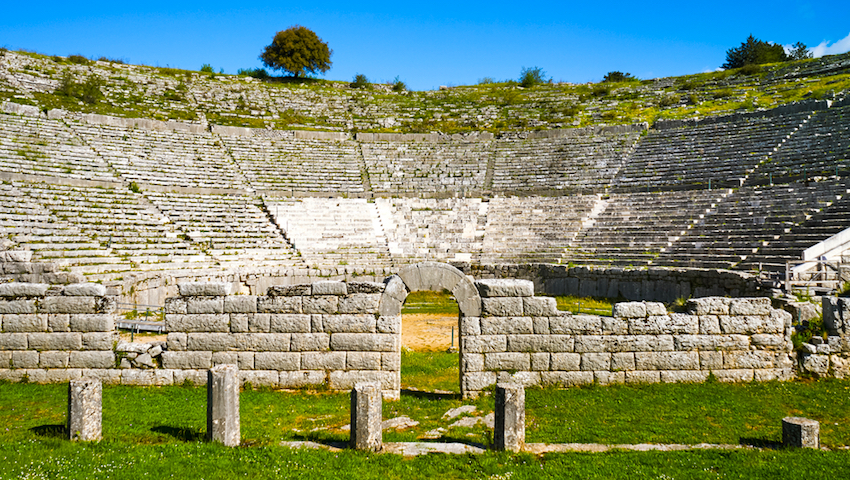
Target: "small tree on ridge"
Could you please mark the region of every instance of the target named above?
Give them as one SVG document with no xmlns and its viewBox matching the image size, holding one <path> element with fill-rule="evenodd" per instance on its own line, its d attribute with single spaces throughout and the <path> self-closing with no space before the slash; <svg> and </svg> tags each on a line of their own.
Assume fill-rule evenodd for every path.
<svg viewBox="0 0 850 480">
<path fill-rule="evenodd" d="M 282 70 L 295 77 L 305 76 L 309 73 L 315 74 L 319 72 L 323 73 L 330 69 L 332 63 L 330 59 L 333 51 L 329 49 L 328 45 L 311 30 L 300 25 L 296 25 L 285 30 L 278 32 L 270 45 L 266 46 L 263 52 L 259 57 L 266 66 L 272 69 Z"/>
</svg>

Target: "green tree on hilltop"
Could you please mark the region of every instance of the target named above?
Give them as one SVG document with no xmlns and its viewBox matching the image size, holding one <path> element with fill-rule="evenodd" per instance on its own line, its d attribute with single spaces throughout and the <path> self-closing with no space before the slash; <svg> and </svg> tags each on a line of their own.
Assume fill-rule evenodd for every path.
<svg viewBox="0 0 850 480">
<path fill-rule="evenodd" d="M 259 57 L 266 66 L 273 69 L 282 70 L 296 77 L 305 76 L 309 73 L 315 74 L 319 72 L 323 73 L 330 69 L 332 63 L 330 59 L 333 51 L 329 49 L 328 45 L 311 30 L 300 25 L 296 25 L 285 30 L 278 32 L 270 45 L 266 46 L 263 52 Z"/>
<path fill-rule="evenodd" d="M 811 52 L 805 44 L 801 42 L 796 42 L 789 53 L 790 60 L 801 60 L 806 59 L 814 57 Z"/>
<path fill-rule="evenodd" d="M 746 41 L 742 43 L 740 47 L 727 50 L 726 57 L 726 62 L 722 66 L 723 69 L 731 69 L 740 68 L 746 65 L 760 64 L 780 62 L 789 60 L 788 56 L 781 45 L 765 42 L 750 35 Z"/>
</svg>

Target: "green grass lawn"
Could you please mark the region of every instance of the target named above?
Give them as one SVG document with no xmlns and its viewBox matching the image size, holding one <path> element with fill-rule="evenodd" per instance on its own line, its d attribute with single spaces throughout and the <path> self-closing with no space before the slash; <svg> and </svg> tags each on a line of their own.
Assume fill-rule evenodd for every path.
<svg viewBox="0 0 850 480">
<path fill-rule="evenodd" d="M 73 444 L 64 439 L 67 384 L 47 385 L 0 383 L 0 478 L 204 478 L 528 478 L 551 477 L 606 478 L 847 478 L 850 473 L 850 451 L 838 449 L 850 442 L 850 381 L 823 380 L 803 382 L 667 384 L 527 390 L 527 441 L 553 443 L 739 443 L 771 447 L 761 451 L 618 452 L 598 454 L 550 454 L 541 456 L 489 453 L 482 455 L 434 455 L 413 459 L 353 452 L 293 451 L 277 445 L 284 440 L 347 441 L 348 433 L 339 428 L 349 423 L 349 394 L 326 392 L 279 392 L 266 389 L 242 391 L 240 399 L 243 448 L 232 449 L 204 443 L 206 396 L 205 387 L 147 387 L 105 386 L 103 392 L 104 440 L 97 444 Z M 446 411 L 461 405 L 475 405 L 481 417 L 493 411 L 493 399 L 489 396 L 466 402 L 456 394 L 433 394 L 405 391 L 400 401 L 384 403 L 384 419 L 407 415 L 421 424 L 403 431 L 384 431 L 384 441 L 418 441 L 428 431 L 452 423 L 441 418 Z M 425 389 L 457 390 L 457 353 L 409 352 L 402 357 L 402 379 Z M 810 417 L 821 422 L 821 442 L 833 452 L 772 448 L 781 441 L 781 419 L 788 415 Z M 449 428 L 441 440 L 491 444 L 492 432 L 482 425 L 471 428 Z"/>
</svg>

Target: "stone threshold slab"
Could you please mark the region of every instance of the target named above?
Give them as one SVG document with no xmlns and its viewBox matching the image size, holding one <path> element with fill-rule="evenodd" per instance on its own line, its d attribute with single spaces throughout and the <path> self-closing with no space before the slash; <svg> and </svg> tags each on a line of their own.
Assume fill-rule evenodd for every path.
<svg viewBox="0 0 850 480">
<path fill-rule="evenodd" d="M 691 445 L 687 444 L 616 444 L 574 443 L 560 444 L 526 443 L 521 451 L 538 455 L 546 453 L 563 453 L 574 452 L 599 453 L 619 450 L 624 451 L 673 451 L 696 450 L 735 450 L 739 449 L 754 450 L 762 450 L 760 448 L 748 445 L 730 444 L 710 444 L 704 443 Z M 488 450 L 480 444 L 475 445 L 459 443 L 421 442 L 384 442 L 382 450 L 378 453 L 385 453 L 401 455 L 408 457 L 433 453 L 456 454 L 482 454 Z M 308 441 L 283 441 L 279 445 L 297 449 L 301 448 L 310 449 L 322 449 L 335 452 L 347 448 L 347 442 L 334 442 L 327 444 Z"/>
</svg>

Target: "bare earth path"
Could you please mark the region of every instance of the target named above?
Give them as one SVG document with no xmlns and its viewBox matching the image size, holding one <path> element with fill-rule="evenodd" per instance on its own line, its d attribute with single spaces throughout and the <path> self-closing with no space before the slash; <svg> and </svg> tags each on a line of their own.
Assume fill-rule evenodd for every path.
<svg viewBox="0 0 850 480">
<path fill-rule="evenodd" d="M 402 345 L 414 351 L 446 351 L 451 345 L 451 339 L 452 327 L 455 327 L 454 347 L 458 347 L 458 314 L 402 314 Z"/>
</svg>

